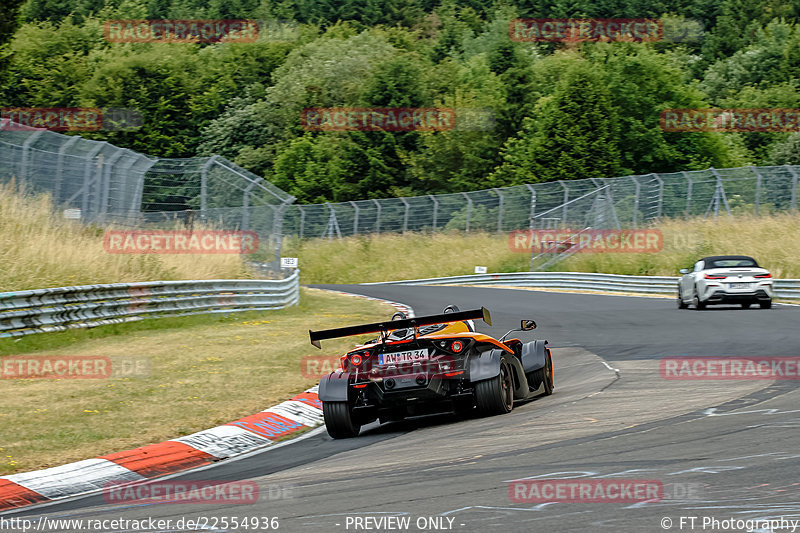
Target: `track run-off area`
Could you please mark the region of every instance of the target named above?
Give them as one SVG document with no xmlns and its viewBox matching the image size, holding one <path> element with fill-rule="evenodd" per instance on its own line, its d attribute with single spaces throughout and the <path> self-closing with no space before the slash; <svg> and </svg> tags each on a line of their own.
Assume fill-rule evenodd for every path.
<svg viewBox="0 0 800 533">
<path fill-rule="evenodd" d="M 771 310 L 722 306 L 702 311 L 678 310 L 673 299 L 633 297 L 490 288 L 385 285 L 320 287 L 391 300 L 410 305 L 418 316 L 437 313 L 450 303 L 464 310 L 485 306 L 492 312 L 493 327 L 476 322 L 477 330 L 500 337 L 524 318 L 537 320 L 538 330 L 517 334 L 522 340 L 548 339 L 554 352 L 555 394 L 519 405 L 508 415 L 457 420 L 451 415 L 438 415 L 396 423 L 365 426 L 358 438 L 333 441 L 321 427 L 292 442 L 168 478 L 172 481 L 254 481 L 260 488 L 258 502 L 245 505 L 174 503 L 145 504 L 111 503 L 97 494 L 4 513 L 0 519 L 27 518 L 38 531 L 98 531 L 74 521 L 127 519 L 104 531 L 265 531 L 269 528 L 290 532 L 399 531 L 516 532 L 541 531 L 612 532 L 717 531 L 764 531 L 764 520 L 782 520 L 800 526 L 800 394 L 797 381 L 754 379 L 714 380 L 672 380 L 663 378 L 658 366 L 662 358 L 689 356 L 736 357 L 800 356 L 800 306 L 777 305 Z M 517 480 L 651 480 L 664 488 L 660 501 L 514 501 L 509 482 Z M 231 517 L 277 518 L 246 529 L 231 526 Z M 169 519 L 172 525 L 156 529 L 132 528 L 132 520 Z M 202 519 L 196 528 L 178 526 L 188 518 Z"/>
</svg>

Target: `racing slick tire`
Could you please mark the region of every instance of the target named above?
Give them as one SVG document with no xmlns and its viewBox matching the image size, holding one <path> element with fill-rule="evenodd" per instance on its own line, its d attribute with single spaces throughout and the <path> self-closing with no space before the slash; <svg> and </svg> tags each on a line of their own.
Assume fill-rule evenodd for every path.
<svg viewBox="0 0 800 533">
<path fill-rule="evenodd" d="M 772 306 L 772 300 L 770 299 L 768 300 L 759 302 L 760 308 L 763 309 L 770 309 Z"/>
<path fill-rule="evenodd" d="M 742 308 L 745 309 L 749 309 L 751 305 L 751 302 L 742 302 L 741 305 Z"/>
<path fill-rule="evenodd" d="M 483 415 L 495 415 L 509 413 L 513 408 L 513 402 L 514 386 L 512 372 L 510 366 L 504 357 L 500 358 L 500 370 L 498 375 L 492 378 L 480 381 L 475 384 L 475 399 L 478 412 Z"/>
<path fill-rule="evenodd" d="M 552 361 L 552 356 L 550 350 L 547 348 L 547 356 L 545 360 L 545 366 L 531 373 L 534 383 L 538 384 L 536 388 L 544 382 L 544 394 L 545 396 L 553 394 L 554 386 L 554 381 Z"/>
<path fill-rule="evenodd" d="M 358 436 L 361 425 L 354 422 L 351 410 L 348 402 L 340 401 L 323 401 L 323 414 L 324 420 L 328 434 L 334 439 L 352 438 Z"/>
<path fill-rule="evenodd" d="M 701 301 L 699 297 L 696 287 L 694 291 L 693 302 L 696 310 L 703 310 L 707 307 L 706 303 Z"/>
</svg>

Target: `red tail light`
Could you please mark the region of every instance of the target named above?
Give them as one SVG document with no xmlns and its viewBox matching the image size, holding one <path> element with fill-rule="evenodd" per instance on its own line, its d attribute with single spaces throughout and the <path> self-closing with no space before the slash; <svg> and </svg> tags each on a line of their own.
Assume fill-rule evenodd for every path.
<svg viewBox="0 0 800 533">
<path fill-rule="evenodd" d="M 717 275 L 713 275 L 705 274 L 704 277 L 709 280 L 715 280 L 724 279 L 728 276 Z"/>
<path fill-rule="evenodd" d="M 349 362 L 354 366 L 359 366 L 363 364 L 371 355 L 369 351 L 364 351 L 358 352 L 348 354 L 344 359 L 348 359 L 349 357 Z"/>
<path fill-rule="evenodd" d="M 754 278 L 758 278 L 762 279 L 766 278 L 770 278 L 772 277 L 770 273 L 767 273 L 763 274 L 755 275 Z"/>
</svg>

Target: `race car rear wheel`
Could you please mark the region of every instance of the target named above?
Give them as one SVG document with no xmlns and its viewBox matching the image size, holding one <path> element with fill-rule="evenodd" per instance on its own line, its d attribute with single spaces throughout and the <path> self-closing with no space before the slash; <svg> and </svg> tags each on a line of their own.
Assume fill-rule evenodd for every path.
<svg viewBox="0 0 800 533">
<path fill-rule="evenodd" d="M 764 309 L 768 309 L 771 308 L 772 304 L 772 300 L 771 299 L 769 300 L 759 302 L 760 308 Z"/>
<path fill-rule="evenodd" d="M 475 396 L 478 413 L 485 415 L 489 415 L 504 414 L 510 412 L 513 408 L 513 401 L 514 385 L 510 367 L 506 361 L 505 357 L 501 357 L 500 364 L 500 371 L 498 375 L 491 379 L 480 381 L 475 384 Z"/>
<path fill-rule="evenodd" d="M 678 309 L 684 309 L 688 308 L 688 304 L 686 304 L 683 300 L 680 288 L 680 286 L 678 286 L 678 294 L 677 301 Z"/>
<path fill-rule="evenodd" d="M 330 436 L 335 439 L 350 438 L 358 436 L 360 429 L 360 424 L 356 424 L 353 419 L 352 413 L 348 402 L 335 402 L 323 401 L 323 415 L 327 431 Z"/>
<path fill-rule="evenodd" d="M 693 299 L 693 303 L 695 307 L 696 310 L 704 310 L 707 306 L 706 302 L 701 301 L 699 297 L 699 295 L 696 288 L 695 289 Z"/>
<path fill-rule="evenodd" d="M 537 388 L 544 382 L 544 395 L 552 395 L 554 388 L 554 378 L 551 352 L 548 348 L 546 351 L 547 355 L 545 359 L 545 366 L 531 373 L 533 382 Z"/>
</svg>

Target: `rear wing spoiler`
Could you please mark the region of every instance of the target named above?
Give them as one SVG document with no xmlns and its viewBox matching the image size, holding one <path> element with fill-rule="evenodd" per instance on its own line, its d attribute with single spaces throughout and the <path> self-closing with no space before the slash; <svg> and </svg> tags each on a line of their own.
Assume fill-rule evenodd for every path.
<svg viewBox="0 0 800 533">
<path fill-rule="evenodd" d="M 483 307 L 475 310 L 448 313 L 405 319 L 354 326 L 318 331 L 309 331 L 311 344 L 321 349 L 320 340 L 372 333 L 384 333 L 394 330 L 413 328 L 430 325 L 463 321 L 477 319 L 482 319 L 486 324 L 491 325 L 491 317 L 488 309 Z"/>
</svg>

